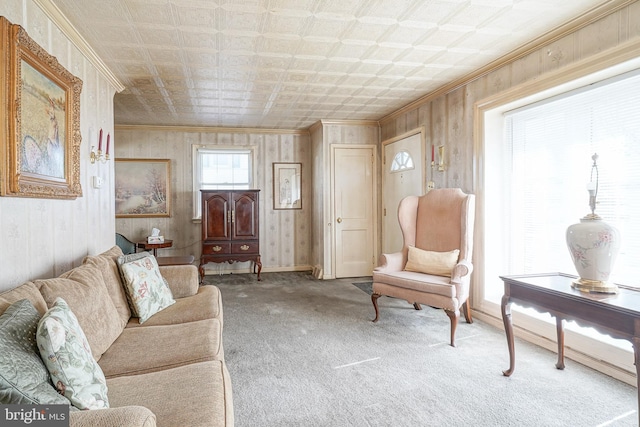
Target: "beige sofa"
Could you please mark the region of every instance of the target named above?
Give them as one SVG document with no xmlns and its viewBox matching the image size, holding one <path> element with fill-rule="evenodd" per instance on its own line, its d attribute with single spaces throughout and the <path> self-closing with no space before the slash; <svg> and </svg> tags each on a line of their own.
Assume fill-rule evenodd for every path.
<svg viewBox="0 0 640 427">
<path fill-rule="evenodd" d="M 40 313 L 44 314 L 58 296 L 64 299 L 78 319 L 93 353 L 107 380 L 110 408 L 85 411 L 74 411 L 70 413 L 71 426 L 191 426 L 234 426 L 231 381 L 223 358 L 222 335 L 223 320 L 220 291 L 214 286 L 199 286 L 197 267 L 189 265 L 159 267 L 168 283 L 176 303 L 157 313 L 141 325 L 131 314 L 115 259 L 123 252 L 116 246 L 99 255 L 86 257 L 82 265 L 67 272 L 57 278 L 30 281 L 0 295 L 0 315 L 14 302 L 24 298 L 29 299 Z"/>
</svg>

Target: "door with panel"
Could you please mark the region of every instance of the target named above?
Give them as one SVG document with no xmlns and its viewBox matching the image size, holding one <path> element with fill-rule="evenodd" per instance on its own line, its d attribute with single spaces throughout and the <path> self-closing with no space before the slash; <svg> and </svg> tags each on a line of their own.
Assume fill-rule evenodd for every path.
<svg viewBox="0 0 640 427">
<path fill-rule="evenodd" d="M 383 181 L 382 192 L 383 207 L 382 214 L 382 253 L 391 253 L 401 251 L 403 244 L 402 232 L 399 225 L 397 212 L 400 201 L 405 197 L 411 195 L 422 195 L 425 191 L 425 166 L 422 132 L 418 132 L 383 142 L 383 172 L 382 177 Z"/>
<path fill-rule="evenodd" d="M 375 187 L 375 146 L 355 146 L 337 145 L 332 147 L 333 182 L 334 230 L 334 265 L 336 278 L 371 276 L 374 264 L 376 247 L 375 242 L 375 218 L 377 218 L 375 207 L 376 196 Z"/>
</svg>

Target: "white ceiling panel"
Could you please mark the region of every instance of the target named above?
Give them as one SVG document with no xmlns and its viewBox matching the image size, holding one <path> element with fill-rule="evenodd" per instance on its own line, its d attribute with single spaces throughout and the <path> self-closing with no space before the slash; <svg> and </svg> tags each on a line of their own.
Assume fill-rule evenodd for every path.
<svg viewBox="0 0 640 427">
<path fill-rule="evenodd" d="M 428 93 L 489 63 L 592 8 L 607 2 L 602 0 L 204 0 L 52 0 L 86 40 L 127 89 L 114 97 L 115 121 L 120 124 L 250 127 L 300 129 L 308 127 L 318 120 L 365 119 L 376 120 Z"/>
</svg>

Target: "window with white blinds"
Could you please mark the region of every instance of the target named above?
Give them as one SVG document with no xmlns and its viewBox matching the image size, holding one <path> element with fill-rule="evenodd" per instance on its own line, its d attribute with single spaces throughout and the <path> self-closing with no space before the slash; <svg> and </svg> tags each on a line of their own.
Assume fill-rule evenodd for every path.
<svg viewBox="0 0 640 427">
<path fill-rule="evenodd" d="M 201 218 L 200 189 L 247 189 L 252 186 L 254 149 L 249 149 L 223 148 L 209 148 L 205 146 L 193 146 L 194 171 L 193 180 L 193 202 L 194 218 Z"/>
<path fill-rule="evenodd" d="M 509 272 L 532 273 L 557 271 L 576 274 L 565 241 L 565 233 L 568 226 L 577 222 L 590 211 L 586 186 L 590 179 L 593 153 L 598 153 L 599 189 L 596 211 L 605 221 L 619 228 L 622 238 L 621 249 L 613 269 L 611 281 L 624 285 L 640 287 L 640 71 L 619 76 L 505 113 L 505 149 L 510 151 L 503 173 L 506 201 L 504 218 L 508 218 L 507 248 Z"/>
</svg>

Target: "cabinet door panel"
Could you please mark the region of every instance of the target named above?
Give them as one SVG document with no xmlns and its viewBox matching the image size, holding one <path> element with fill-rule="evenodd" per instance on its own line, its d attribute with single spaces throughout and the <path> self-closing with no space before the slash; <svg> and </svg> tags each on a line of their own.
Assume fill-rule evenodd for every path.
<svg viewBox="0 0 640 427">
<path fill-rule="evenodd" d="M 232 239 L 234 240 L 247 239 L 258 239 L 258 228 L 257 193 L 252 193 L 248 192 L 244 193 L 233 194 L 234 216 L 232 219 L 233 224 Z"/>
<path fill-rule="evenodd" d="M 230 230 L 231 220 L 229 206 L 228 194 L 224 193 L 215 193 L 211 194 L 203 193 L 203 202 L 202 223 L 203 241 L 210 240 L 230 240 Z"/>
</svg>

